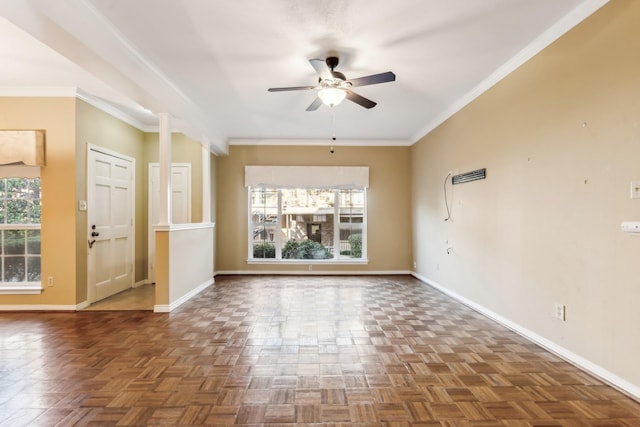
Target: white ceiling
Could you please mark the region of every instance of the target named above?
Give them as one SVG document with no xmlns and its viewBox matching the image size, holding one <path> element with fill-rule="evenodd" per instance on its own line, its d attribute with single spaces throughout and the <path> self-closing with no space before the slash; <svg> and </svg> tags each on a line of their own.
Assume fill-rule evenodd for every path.
<svg viewBox="0 0 640 427">
<path fill-rule="evenodd" d="M 607 0 L 293 0 L 0 0 L 0 39 L 0 95 L 40 95 L 75 94 L 148 131 L 158 124 L 154 113 L 169 113 L 173 127 L 210 146 L 213 152 L 224 153 L 229 143 L 328 144 L 335 131 L 336 145 L 410 145 L 565 32 L 603 5 Z M 308 59 L 323 58 L 333 53 L 341 59 L 337 69 L 352 78 L 393 70 L 397 77 L 395 82 L 355 88 L 356 92 L 379 103 L 369 111 L 347 100 L 333 109 L 323 106 L 316 112 L 304 111 L 315 98 L 315 91 L 267 92 L 269 87 L 314 85 L 318 78 Z"/>
</svg>

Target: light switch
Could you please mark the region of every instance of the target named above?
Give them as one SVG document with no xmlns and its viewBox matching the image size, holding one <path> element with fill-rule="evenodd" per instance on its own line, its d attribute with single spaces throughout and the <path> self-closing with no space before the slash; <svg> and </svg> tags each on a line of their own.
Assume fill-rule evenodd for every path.
<svg viewBox="0 0 640 427">
<path fill-rule="evenodd" d="M 640 197 L 640 181 L 631 181 L 630 186 L 630 195 L 631 199 L 639 199 Z"/>
<path fill-rule="evenodd" d="M 87 211 L 87 201 L 85 200 L 79 200 L 78 203 L 78 210 L 81 211 Z"/>
</svg>

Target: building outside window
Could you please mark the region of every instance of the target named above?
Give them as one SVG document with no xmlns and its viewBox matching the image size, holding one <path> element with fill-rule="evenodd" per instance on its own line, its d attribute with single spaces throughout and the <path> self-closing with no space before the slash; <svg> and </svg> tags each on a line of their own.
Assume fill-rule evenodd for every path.
<svg viewBox="0 0 640 427">
<path fill-rule="evenodd" d="M 307 259 L 334 261 L 366 260 L 366 210 L 366 188 L 346 189 L 293 188 L 249 188 L 249 258 L 253 260 L 270 259 L 288 261 Z"/>
<path fill-rule="evenodd" d="M 0 289 L 9 287 L 17 289 L 36 285 L 41 288 L 41 241 L 40 237 L 41 219 L 41 187 L 39 178 L 0 178 Z"/>
</svg>

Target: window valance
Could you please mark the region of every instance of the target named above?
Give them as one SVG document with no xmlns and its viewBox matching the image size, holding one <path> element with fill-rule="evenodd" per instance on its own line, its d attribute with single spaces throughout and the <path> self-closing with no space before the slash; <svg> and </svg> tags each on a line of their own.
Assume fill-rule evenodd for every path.
<svg viewBox="0 0 640 427">
<path fill-rule="evenodd" d="M 45 133 L 41 130 L 2 130 L 0 133 L 0 165 L 9 165 L 44 166 L 45 162 Z"/>
<path fill-rule="evenodd" d="M 245 166 L 245 187 L 261 188 L 333 188 L 337 189 L 358 188 L 369 188 L 369 167 L 329 166 Z"/>
</svg>

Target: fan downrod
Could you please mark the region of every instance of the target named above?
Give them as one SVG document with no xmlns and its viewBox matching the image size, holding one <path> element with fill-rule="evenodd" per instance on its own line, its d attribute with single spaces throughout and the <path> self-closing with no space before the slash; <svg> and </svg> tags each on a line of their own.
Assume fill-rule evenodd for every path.
<svg viewBox="0 0 640 427">
<path fill-rule="evenodd" d="M 329 56 L 331 57 L 327 57 L 325 61 L 328 67 L 333 71 L 336 66 L 337 66 L 339 62 L 339 58 L 334 56 Z"/>
<path fill-rule="evenodd" d="M 344 74 L 335 70 L 335 68 L 338 64 L 339 62 L 339 58 L 334 56 L 330 56 L 325 59 L 325 62 L 329 68 L 332 76 L 337 79 L 339 79 L 346 82 L 346 78 Z"/>
</svg>

